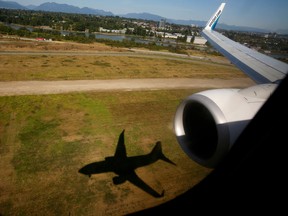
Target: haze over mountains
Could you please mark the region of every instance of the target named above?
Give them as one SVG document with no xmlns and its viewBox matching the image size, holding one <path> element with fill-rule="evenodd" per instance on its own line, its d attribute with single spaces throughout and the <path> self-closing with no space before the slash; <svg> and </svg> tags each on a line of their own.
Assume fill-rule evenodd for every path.
<svg viewBox="0 0 288 216">
<path fill-rule="evenodd" d="M 148 13 L 138 13 L 118 14 L 114 14 L 111 12 L 98 9 L 89 8 L 87 7 L 81 8 L 74 6 L 66 4 L 60 4 L 52 2 L 47 2 L 42 4 L 38 6 L 34 5 L 24 6 L 16 2 L 10 1 L 6 1 L 0 0 L 0 8 L 14 9 L 29 10 L 43 11 L 56 12 L 73 13 L 80 14 L 89 14 L 103 16 L 118 16 L 127 18 L 131 18 L 147 20 L 159 21 L 164 18 L 169 23 L 184 25 L 191 25 L 191 24 L 199 26 L 206 26 L 206 21 L 192 20 L 179 20 L 171 19 Z M 269 32 L 269 30 L 262 29 L 258 28 L 228 25 L 220 23 L 219 22 L 218 27 L 223 29 L 230 30 L 248 31 L 257 32 Z M 284 30 L 278 30 L 277 33 L 284 34 L 288 34 L 288 29 Z"/>
</svg>

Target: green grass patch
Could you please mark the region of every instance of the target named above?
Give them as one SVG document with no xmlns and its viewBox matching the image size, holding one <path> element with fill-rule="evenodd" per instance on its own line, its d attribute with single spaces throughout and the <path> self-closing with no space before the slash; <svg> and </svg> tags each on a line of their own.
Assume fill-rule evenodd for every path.
<svg viewBox="0 0 288 216">
<path fill-rule="evenodd" d="M 19 138 L 22 144 L 16 156 L 14 157 L 13 162 L 15 169 L 19 174 L 24 173 L 35 173 L 46 170 L 47 166 L 51 166 L 51 162 L 53 159 L 54 154 L 47 150 L 52 146 L 59 140 L 59 136 L 57 133 L 57 129 L 58 123 L 54 121 L 49 121 L 45 122 L 38 119 L 30 120 L 19 135 Z M 34 150 L 37 149 L 37 151 Z"/>
<path fill-rule="evenodd" d="M 183 182 L 167 189 L 167 199 L 171 199 L 168 194 L 178 194 L 190 188 L 207 174 L 208 170 L 195 164 L 186 156 L 177 143 L 172 128 L 173 118 L 177 107 L 181 100 L 195 91 L 192 90 L 175 90 L 171 91 L 161 91 L 82 93 L 55 95 L 31 96 L 0 97 L 0 133 L 1 149 L 0 153 L 1 161 L 0 176 L 2 188 L 0 203 L 0 212 L 4 215 L 36 215 L 40 212 L 45 212 L 46 215 L 88 215 L 92 213 L 108 211 L 111 206 L 123 208 L 123 203 L 141 202 L 143 207 L 149 207 L 155 198 L 151 197 L 140 189 L 131 186 L 129 182 L 119 186 L 113 185 L 112 178 L 116 175 L 112 173 L 105 173 L 93 175 L 90 179 L 78 173 L 79 169 L 89 163 L 101 161 L 106 157 L 114 155 L 119 134 L 125 128 L 125 140 L 128 157 L 150 153 L 157 140 L 162 142 L 163 153 L 178 166 L 172 166 L 164 162 L 158 162 L 143 169 L 151 176 L 156 177 L 149 180 L 155 183 L 159 190 L 165 189 L 167 183 L 174 184 L 177 179 L 171 177 L 176 176 Z M 141 176 L 145 181 L 145 174 Z"/>
</svg>

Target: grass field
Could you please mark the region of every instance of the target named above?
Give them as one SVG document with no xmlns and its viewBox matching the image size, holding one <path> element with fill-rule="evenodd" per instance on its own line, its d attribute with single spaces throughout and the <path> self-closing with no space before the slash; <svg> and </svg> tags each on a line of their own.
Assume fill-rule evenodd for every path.
<svg viewBox="0 0 288 216">
<path fill-rule="evenodd" d="M 1 160 L 0 173 L 0 215 L 122 215 L 157 205 L 172 199 L 191 188 L 207 175 L 211 171 L 194 163 L 182 150 L 176 140 L 173 130 L 173 118 L 180 101 L 189 95 L 204 89 L 188 89 L 183 90 L 119 92 L 100 92 L 48 95 L 0 97 L 0 156 Z M 227 63 L 214 63 L 210 61 L 192 60 L 175 58 L 171 59 L 155 56 L 142 58 L 138 56 L 110 56 L 48 55 L 38 55 L 1 55 L 0 81 L 106 79 L 131 78 L 219 78 L 225 79 L 245 77 L 239 70 Z M 114 173 L 105 173 L 94 175 L 90 178 L 79 173 L 78 170 L 89 163 L 103 161 L 105 157 L 114 155 L 118 137 L 125 128 L 125 140 L 128 156 L 135 156 L 149 153 L 157 141 L 161 141 L 164 154 L 178 166 L 175 166 L 162 161 L 137 169 L 136 172 L 140 178 L 158 192 L 165 190 L 165 195 L 162 199 L 154 197 L 128 182 L 115 186 L 112 180 Z M 8 43 L 4 42 L 0 45 L 1 50 L 32 51 L 67 51 L 114 51 L 124 52 L 122 50 L 101 45 L 86 45 L 58 43 L 40 44 L 33 42 L 13 41 Z"/>
<path fill-rule="evenodd" d="M 118 56 L 68 56 L 46 55 L 18 55 L 14 56 L 4 55 L 0 55 L 0 60 L 3 67 L 0 68 L 0 81 L 39 80 L 76 80 L 99 79 L 141 78 L 175 78 L 179 77 L 192 78 L 216 78 L 225 79 L 241 77 L 246 77 L 240 71 L 231 65 L 223 64 L 219 64 L 203 61 L 174 59 L 176 60 L 156 58 L 152 56 L 150 58 L 144 57 Z"/>
<path fill-rule="evenodd" d="M 192 93 L 192 90 L 172 91 L 147 91 L 137 92 L 72 94 L 36 96 L 0 97 L 0 154 L 1 158 L 0 183 L 0 214 L 7 215 L 112 215 L 124 214 L 156 205 L 171 199 L 189 189 L 205 176 L 210 171 L 197 165 L 186 156 L 177 143 L 172 129 L 172 125 L 174 113 L 181 99 Z M 176 166 L 160 161 L 136 171 L 139 176 L 158 192 L 165 190 L 165 198 L 158 199 L 153 197 L 127 182 L 118 186 L 113 185 L 112 179 L 115 174 L 109 173 L 94 175 L 90 178 L 78 173 L 79 168 L 89 163 L 103 160 L 107 156 L 113 156 L 119 135 L 124 128 L 126 130 L 125 134 L 127 151 L 128 156 L 142 155 L 150 152 L 157 140 L 162 142 L 164 154 L 178 166 Z"/>
</svg>

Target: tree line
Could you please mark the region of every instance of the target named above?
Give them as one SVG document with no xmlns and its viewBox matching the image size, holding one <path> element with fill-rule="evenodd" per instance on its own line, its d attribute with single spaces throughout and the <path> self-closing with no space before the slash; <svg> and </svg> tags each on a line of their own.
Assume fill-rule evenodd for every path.
<svg viewBox="0 0 288 216">
<path fill-rule="evenodd" d="M 141 20 L 147 24 L 145 27 L 140 26 L 136 23 L 142 21 L 136 19 L 128 18 L 124 18 L 117 16 L 101 16 L 82 14 L 75 14 L 56 12 L 48 12 L 40 11 L 24 10 L 0 9 L 0 22 L 7 23 L 11 23 L 26 26 L 48 26 L 54 30 L 62 30 L 71 31 L 82 32 L 89 29 L 89 32 L 98 32 L 100 27 L 111 30 L 115 30 L 127 28 L 126 34 L 142 36 L 154 36 L 151 32 L 151 27 L 157 27 L 158 22 L 154 21 Z M 181 33 L 187 35 L 192 33 L 189 29 L 189 26 L 185 26 L 173 24 L 171 24 L 172 28 L 165 30 L 168 32 L 172 32 L 177 30 L 177 33 Z"/>
<path fill-rule="evenodd" d="M 108 16 L 100 16 L 80 14 L 72 14 L 57 12 L 50 12 L 22 10 L 0 9 L 0 34 L 15 35 L 22 37 L 35 38 L 43 38 L 60 41 L 65 40 L 86 43 L 101 42 L 110 46 L 121 47 L 126 47 L 130 48 L 135 47 L 144 47 L 153 50 L 159 50 L 164 48 L 158 45 L 154 42 L 144 43 L 138 43 L 133 40 L 114 41 L 102 39 L 96 39 L 94 34 L 82 34 L 85 30 L 89 29 L 89 32 L 98 32 L 100 27 L 107 29 L 120 29 L 127 28 L 126 34 L 144 37 L 156 36 L 150 32 L 151 28 L 148 26 L 157 26 L 158 22 L 144 20 L 147 25 L 144 28 L 136 24 L 141 21 L 139 20 Z M 172 45 L 165 47 L 167 49 L 172 52 L 181 53 L 185 53 L 186 46 L 178 44 L 173 46 Z M 186 34 L 190 31 L 180 26 L 174 25 L 175 28 L 180 29 Z M 69 34 L 63 36 L 60 31 L 69 31 Z M 17 29 L 9 25 L 14 24 L 21 26 Z M 180 38 L 178 42 L 184 42 L 187 38 Z M 173 30 L 171 29 L 166 31 L 168 32 Z"/>
</svg>

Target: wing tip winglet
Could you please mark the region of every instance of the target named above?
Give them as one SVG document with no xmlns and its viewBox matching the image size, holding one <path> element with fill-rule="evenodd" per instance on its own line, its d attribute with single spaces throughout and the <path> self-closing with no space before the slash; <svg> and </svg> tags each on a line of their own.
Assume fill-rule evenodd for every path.
<svg viewBox="0 0 288 216">
<path fill-rule="evenodd" d="M 206 25 L 205 30 L 210 30 L 210 31 L 214 30 L 222 13 L 226 4 L 227 3 L 221 3 L 220 7 L 217 10 L 209 20 Z"/>
</svg>

